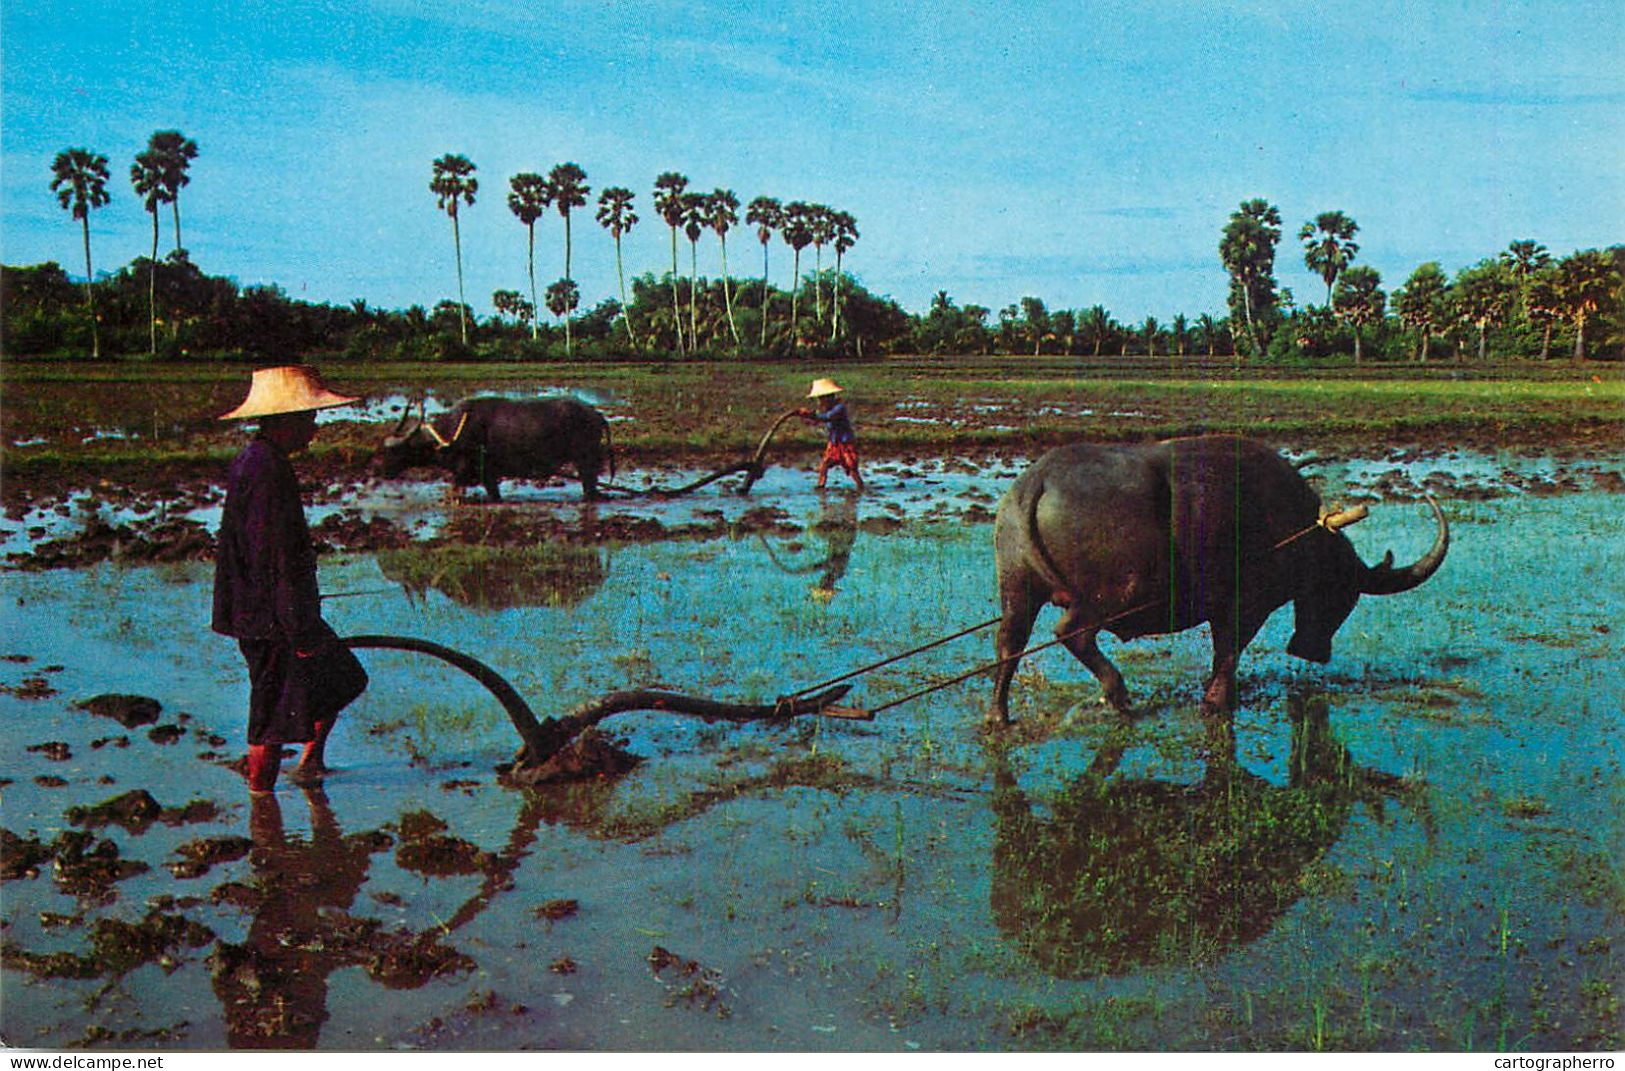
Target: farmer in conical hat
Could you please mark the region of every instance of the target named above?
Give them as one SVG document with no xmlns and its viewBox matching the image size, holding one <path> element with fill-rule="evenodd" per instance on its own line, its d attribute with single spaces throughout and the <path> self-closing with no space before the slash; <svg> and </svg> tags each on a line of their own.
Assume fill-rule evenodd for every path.
<svg viewBox="0 0 1625 1071">
<path fill-rule="evenodd" d="M 830 378 L 818 378 L 813 382 L 807 398 L 817 401 L 817 411 L 806 408 L 798 409 L 798 414 L 810 422 L 822 423 L 827 427 L 828 442 L 817 472 L 817 489 L 824 490 L 830 466 L 838 464 L 848 474 L 859 492 L 864 491 L 864 483 L 860 473 L 854 433 L 848 409 L 843 396 L 843 389 Z"/>
<path fill-rule="evenodd" d="M 277 782 L 283 744 L 305 743 L 298 770 L 301 780 L 319 777 L 324 771 L 324 746 L 337 712 L 359 695 L 366 683 L 364 670 L 321 617 L 315 556 L 290 455 L 309 445 L 316 431 L 316 411 L 358 401 L 327 389 L 314 367 L 295 365 L 255 370 L 246 400 L 220 420 L 258 420 L 257 434 L 232 463 L 218 540 L 212 630 L 237 639 L 250 676 L 248 780 L 251 792 L 270 792 Z"/>
</svg>

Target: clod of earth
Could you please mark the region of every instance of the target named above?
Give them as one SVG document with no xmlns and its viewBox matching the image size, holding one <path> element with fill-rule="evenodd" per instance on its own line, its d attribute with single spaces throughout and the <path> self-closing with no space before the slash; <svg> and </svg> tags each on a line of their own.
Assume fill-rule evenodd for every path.
<svg viewBox="0 0 1625 1071">
<path fill-rule="evenodd" d="M 78 708 L 98 716 L 110 718 L 117 721 L 128 730 L 155 723 L 163 707 L 158 701 L 149 697 L 121 694 L 102 694 L 75 704 Z"/>
</svg>

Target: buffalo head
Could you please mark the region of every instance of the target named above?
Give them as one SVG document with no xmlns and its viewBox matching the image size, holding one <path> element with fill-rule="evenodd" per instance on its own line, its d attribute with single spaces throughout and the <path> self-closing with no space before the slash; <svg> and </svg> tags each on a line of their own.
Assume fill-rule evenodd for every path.
<svg viewBox="0 0 1625 1071">
<path fill-rule="evenodd" d="M 1331 660 L 1333 636 L 1353 610 L 1360 596 L 1397 594 L 1415 588 L 1433 575 L 1444 561 L 1449 545 L 1448 524 L 1435 499 L 1427 498 L 1436 518 L 1437 532 L 1433 547 L 1413 564 L 1395 569 L 1390 551 L 1377 566 L 1369 567 L 1360 562 L 1345 538 L 1333 533 L 1310 532 L 1305 538 L 1337 541 L 1333 552 L 1306 555 L 1321 574 L 1309 582 L 1294 601 L 1294 632 L 1286 648 L 1290 655 L 1320 664 Z"/>
</svg>

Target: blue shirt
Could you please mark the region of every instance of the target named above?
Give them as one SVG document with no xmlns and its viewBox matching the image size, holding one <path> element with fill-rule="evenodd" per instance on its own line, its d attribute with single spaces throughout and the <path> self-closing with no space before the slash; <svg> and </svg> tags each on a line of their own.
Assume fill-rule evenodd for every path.
<svg viewBox="0 0 1625 1071">
<path fill-rule="evenodd" d="M 851 443 L 856 440 L 845 401 L 840 401 L 826 411 L 812 413 L 814 418 L 828 424 L 828 442 L 833 443 Z"/>
</svg>

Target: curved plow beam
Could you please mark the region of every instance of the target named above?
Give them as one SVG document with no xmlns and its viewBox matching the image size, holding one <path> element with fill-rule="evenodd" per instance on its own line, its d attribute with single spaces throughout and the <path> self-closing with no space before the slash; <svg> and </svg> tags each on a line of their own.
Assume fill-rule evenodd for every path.
<svg viewBox="0 0 1625 1071">
<path fill-rule="evenodd" d="M 359 635 L 341 639 L 350 648 L 400 650 L 431 655 L 463 671 L 484 686 L 503 706 L 523 743 L 514 759 L 513 770 L 543 765 L 587 729 L 616 714 L 639 710 L 658 711 L 729 721 L 780 720 L 809 714 L 867 720 L 867 712 L 834 706 L 850 689 L 849 685 L 834 686 L 812 695 L 780 698 L 772 703 L 754 704 L 733 703 L 651 689 L 617 691 L 580 706 L 564 717 L 539 720 L 526 702 L 501 675 L 477 659 L 440 644 L 415 638 L 384 635 Z"/>
</svg>

